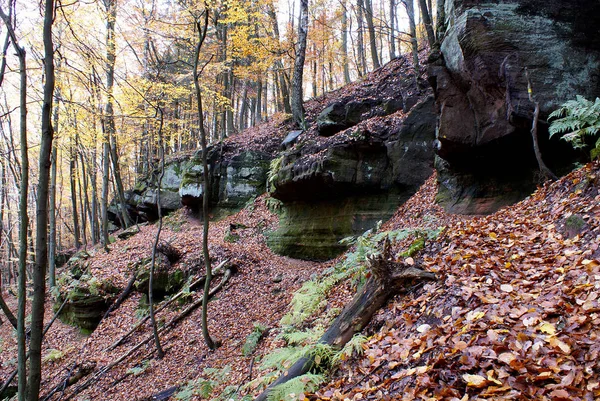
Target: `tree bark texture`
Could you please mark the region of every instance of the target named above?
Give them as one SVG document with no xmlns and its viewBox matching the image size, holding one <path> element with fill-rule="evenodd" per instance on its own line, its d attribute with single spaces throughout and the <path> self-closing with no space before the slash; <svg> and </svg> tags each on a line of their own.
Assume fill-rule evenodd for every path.
<svg viewBox="0 0 600 401">
<path fill-rule="evenodd" d="M 54 66 L 54 52 L 52 36 L 52 27 L 54 19 L 54 0 L 45 0 L 43 36 L 44 48 L 44 71 L 45 75 L 43 97 L 41 122 L 42 134 L 39 156 L 39 180 L 37 188 L 36 221 L 36 260 L 33 271 L 33 294 L 31 318 L 30 367 L 28 382 L 28 401 L 38 401 L 41 380 L 42 348 L 42 343 L 44 324 L 44 307 L 46 284 L 46 274 L 48 262 L 48 200 L 52 145 L 54 134 L 51 119 L 55 81 Z"/>
<path fill-rule="evenodd" d="M 304 128 L 305 123 L 304 118 L 303 96 L 303 92 L 302 88 L 303 84 L 303 75 L 307 41 L 308 27 L 308 0 L 301 0 L 300 14 L 299 18 L 298 35 L 298 42 L 296 47 L 293 78 L 292 83 L 292 89 L 291 104 L 294 123 L 300 128 Z"/>
</svg>

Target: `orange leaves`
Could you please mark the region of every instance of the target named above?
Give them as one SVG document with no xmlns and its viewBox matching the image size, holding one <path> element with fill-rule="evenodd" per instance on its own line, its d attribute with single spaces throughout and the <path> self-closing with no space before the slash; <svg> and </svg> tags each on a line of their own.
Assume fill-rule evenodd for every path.
<svg viewBox="0 0 600 401">
<path fill-rule="evenodd" d="M 402 399 L 405 392 L 430 400 L 491 399 L 504 400 L 527 399 L 566 400 L 600 399 L 600 382 L 597 377 L 600 364 L 600 208 L 589 205 L 600 202 L 600 196 L 584 191 L 576 194 L 571 184 L 573 177 L 584 176 L 589 166 L 565 179 L 544 187 L 530 199 L 486 217 L 447 216 L 433 204 L 434 191 L 427 185 L 402 208 L 385 229 L 394 229 L 418 225 L 412 216 L 434 216 L 447 227 L 442 239 L 425 252 L 422 260 L 415 256 L 415 262 L 432 269 L 441 277 L 440 282 L 423 288 L 421 292 L 397 299 L 392 308 L 383 314 L 387 327 L 392 327 L 395 336 L 386 338 L 388 349 L 397 346 L 405 352 L 397 353 L 393 364 L 381 365 L 376 374 L 365 376 L 364 381 L 374 380 L 391 390 L 391 399 Z M 577 213 L 583 215 L 588 228 L 569 240 L 564 232 L 564 217 Z M 369 345 L 375 349 L 381 346 L 381 337 L 376 333 Z M 377 399 L 375 392 L 361 391 L 364 398 Z M 426 372 L 419 374 L 417 367 L 428 367 Z M 353 384 L 347 383 L 344 388 L 350 392 Z"/>
</svg>

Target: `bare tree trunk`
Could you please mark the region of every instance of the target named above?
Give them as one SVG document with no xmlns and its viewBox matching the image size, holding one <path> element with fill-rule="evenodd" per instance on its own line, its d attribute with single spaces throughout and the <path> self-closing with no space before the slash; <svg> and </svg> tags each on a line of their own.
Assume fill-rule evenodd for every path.
<svg viewBox="0 0 600 401">
<path fill-rule="evenodd" d="M 395 38 L 395 20 L 396 0 L 390 0 L 389 5 L 390 9 L 389 10 L 389 45 L 390 61 L 396 57 Z"/>
<path fill-rule="evenodd" d="M 430 48 L 433 48 L 435 44 L 435 36 L 433 28 L 431 13 L 431 9 L 427 6 L 427 0 L 419 0 L 419 4 L 421 11 L 422 20 L 426 30 L 428 41 Z"/>
<path fill-rule="evenodd" d="M 110 171 L 109 148 L 108 138 L 105 132 L 104 125 L 104 121 L 102 125 L 103 131 L 103 178 L 102 183 L 101 206 L 102 237 L 101 240 L 104 247 L 108 252 L 109 239 L 108 230 L 108 202 L 109 180 Z"/>
<path fill-rule="evenodd" d="M 534 112 L 531 131 L 534 152 L 539 168 L 540 172 L 545 179 L 557 180 L 558 178 L 547 166 L 544 162 L 542 156 L 541 151 L 539 147 L 538 134 L 538 124 L 540 109 L 539 103 L 534 98 L 532 85 L 529 72 L 527 68 L 525 68 L 526 78 L 527 78 L 529 99 L 534 105 Z"/>
<path fill-rule="evenodd" d="M 43 37 L 44 45 L 44 70 L 45 74 L 41 121 L 42 135 L 39 156 L 39 180 L 37 188 L 36 221 L 36 261 L 33 273 L 33 294 L 31 318 L 30 363 L 30 370 L 28 380 L 28 401 L 35 401 L 39 399 L 40 386 L 42 374 L 41 370 L 42 358 L 42 344 L 44 325 L 44 307 L 46 284 L 46 271 L 48 263 L 48 202 L 52 144 L 54 135 L 51 118 L 55 82 L 54 67 L 54 51 L 52 39 L 52 27 L 54 19 L 54 0 L 45 0 Z"/>
<path fill-rule="evenodd" d="M 79 161 L 81 164 L 81 174 L 77 176 L 79 177 L 80 199 L 80 203 L 82 210 L 82 237 L 84 246 L 87 247 L 88 244 L 87 239 L 87 235 L 88 219 L 91 223 L 92 217 L 89 200 L 88 193 L 88 175 L 86 171 L 86 165 L 87 165 L 84 154 L 83 149 L 79 148 L 78 151 L 79 157 Z"/>
<path fill-rule="evenodd" d="M 307 40 L 308 28 L 308 0 L 301 0 L 301 4 L 299 20 L 298 34 L 298 38 L 295 55 L 293 82 L 292 83 L 292 88 L 291 105 L 294 122 L 298 127 L 305 128 L 303 100 L 303 92 L 302 88 L 303 82 L 303 74 Z"/>
<path fill-rule="evenodd" d="M 413 59 L 413 64 L 415 71 L 415 81 L 418 86 L 418 78 L 420 74 L 417 35 L 416 31 L 414 1 L 412 0 L 401 0 L 405 6 L 409 20 L 409 27 L 411 38 L 411 44 Z"/>
<path fill-rule="evenodd" d="M 57 148 L 55 144 L 52 150 L 52 154 L 50 182 L 49 215 L 49 249 L 48 253 L 49 265 L 49 284 L 51 288 L 56 286 L 56 260 L 57 246 L 56 239 L 57 241 L 56 224 L 56 189 L 57 167 L 58 160 L 57 159 Z M 55 107 L 55 114 L 54 123 L 57 124 L 58 104 Z"/>
<path fill-rule="evenodd" d="M 437 15 L 436 34 L 436 38 L 437 48 L 439 49 L 444 38 L 446 27 L 445 3 L 445 0 L 437 0 L 436 5 L 437 3 Z"/>
<path fill-rule="evenodd" d="M 162 213 L 160 199 L 161 184 L 164 176 L 164 146 L 162 137 L 163 117 L 163 112 L 159 105 L 160 125 L 158 132 L 158 143 L 159 157 L 161 161 L 161 167 L 159 176 L 157 180 L 156 199 L 156 204 L 158 215 L 158 226 L 152 250 L 149 281 L 148 290 L 148 296 L 150 319 L 152 324 L 153 334 L 157 351 L 158 360 L 164 358 L 164 351 L 161 345 L 156 321 L 154 313 L 153 288 L 154 275 L 156 260 L 156 254 L 162 228 Z"/>
<path fill-rule="evenodd" d="M 107 12 L 107 18 L 106 25 L 107 29 L 106 36 L 106 61 L 105 65 L 106 69 L 106 90 L 107 94 L 105 123 L 105 127 L 110 145 L 109 148 L 110 158 L 112 162 L 116 191 L 124 226 L 129 227 L 131 223 L 126 207 L 126 203 L 124 195 L 124 190 L 121 178 L 118 158 L 117 145 L 115 135 L 116 131 L 114 119 L 113 102 L 114 73 L 116 56 L 115 31 L 117 4 L 117 0 L 104 0 L 104 4 Z"/>
<path fill-rule="evenodd" d="M 373 69 L 376 69 L 380 67 L 380 62 L 378 56 L 376 37 L 374 24 L 373 17 L 373 9 L 371 0 L 364 0 L 365 10 L 365 16 L 367 24 L 369 35 L 369 39 L 372 62 L 373 62 Z"/>
<path fill-rule="evenodd" d="M 367 67 L 365 54 L 364 37 L 364 19 L 363 15 L 364 7 L 364 0 L 357 0 L 357 43 L 358 61 L 357 65 L 358 75 L 361 76 L 367 73 Z"/>
<path fill-rule="evenodd" d="M 75 139 L 72 135 L 70 138 L 69 157 L 69 169 L 70 191 L 72 211 L 73 227 L 74 238 L 75 244 L 75 248 L 78 249 L 81 247 L 80 230 L 77 204 L 76 177 L 76 143 L 77 127 L 75 123 Z"/>
<path fill-rule="evenodd" d="M 19 59 L 20 93 L 20 142 L 21 172 L 19 206 L 19 256 L 18 289 L 17 333 L 18 351 L 18 401 L 26 400 L 26 386 L 27 382 L 26 371 L 25 315 L 26 309 L 26 275 L 27 253 L 27 237 L 29 221 L 27 212 L 29 177 L 28 145 L 27 140 L 27 85 L 26 52 L 19 44 L 12 25 L 12 6 L 9 10 L 9 15 L 5 14 L 4 10 L 0 6 L 0 15 L 9 33 L 15 51 Z"/>
<path fill-rule="evenodd" d="M 348 21 L 347 0 L 342 0 L 342 14 L 341 18 L 342 50 L 342 59 L 344 78 L 344 83 L 348 84 L 351 82 L 349 69 L 348 54 Z"/>
<path fill-rule="evenodd" d="M 262 110 L 263 85 L 261 76 L 257 80 L 256 84 L 257 88 L 256 95 L 256 101 L 254 111 L 255 109 L 255 117 L 253 123 L 253 125 L 257 125 L 263 121 Z"/>
<path fill-rule="evenodd" d="M 49 239 L 48 260 L 49 284 L 51 288 L 56 286 L 56 260 L 57 246 L 56 241 L 57 237 L 56 228 L 56 191 L 57 169 L 58 160 L 57 159 L 57 148 L 55 143 L 52 148 L 50 181 L 49 208 Z M 61 95 L 60 88 L 56 88 L 55 94 L 56 100 L 53 112 L 53 128 L 57 130 L 59 118 L 59 103 L 61 99 Z M 56 69 L 60 69 L 60 62 L 58 60 Z"/>
<path fill-rule="evenodd" d="M 209 206 L 209 189 L 210 191 L 208 168 L 206 135 L 204 124 L 201 89 L 199 83 L 199 79 L 201 72 L 199 69 L 199 62 L 200 52 L 206 36 L 208 25 L 209 9 L 204 9 L 204 22 L 197 19 L 194 22 L 198 31 L 198 40 L 195 51 L 193 76 L 197 100 L 197 104 L 198 118 L 202 151 L 203 175 L 202 191 L 203 203 L 203 253 L 206 269 L 206 278 L 203 297 L 202 320 L 202 333 L 205 341 L 210 350 L 214 350 L 220 345 L 211 338 L 208 330 L 207 317 L 208 298 L 212 276 L 212 270 L 208 246 L 209 218 L 208 210 Z"/>
</svg>

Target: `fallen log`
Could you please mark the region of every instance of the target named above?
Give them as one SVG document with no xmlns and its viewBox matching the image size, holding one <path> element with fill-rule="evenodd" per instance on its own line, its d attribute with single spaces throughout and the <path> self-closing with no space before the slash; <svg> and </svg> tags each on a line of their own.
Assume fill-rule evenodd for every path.
<svg viewBox="0 0 600 401">
<path fill-rule="evenodd" d="M 319 343 L 329 345 L 336 349 L 340 349 L 357 333 L 361 331 L 368 324 L 375 313 L 386 304 L 389 298 L 396 294 L 406 292 L 418 283 L 427 280 L 435 280 L 435 275 L 413 266 L 403 266 L 393 261 L 389 256 L 390 252 L 389 244 L 386 240 L 383 246 L 383 253 L 368 259 L 372 274 L 364 285 L 319 340 Z M 307 373 L 317 366 L 312 356 L 306 355 L 293 364 L 289 369 L 270 385 L 257 397 L 254 401 L 265 401 L 272 389 L 276 386 Z"/>
<path fill-rule="evenodd" d="M 112 350 L 124 342 L 128 337 L 149 320 L 150 316 L 151 315 L 147 315 L 136 324 L 126 333 L 120 338 L 104 350 L 105 352 Z M 182 290 L 176 294 L 162 305 L 156 309 L 155 314 L 156 314 L 163 310 L 168 306 L 181 297 L 185 292 Z M 204 282 L 207 276 L 203 276 L 196 280 L 190 284 L 190 290 L 196 288 Z M 223 267 L 227 264 L 229 260 L 228 259 L 223 261 L 215 268 L 214 275 L 222 274 Z"/>
<path fill-rule="evenodd" d="M 85 382 L 76 388 L 65 400 L 68 401 L 74 398 L 78 394 L 99 379 L 115 366 L 122 362 L 154 338 L 152 332 L 150 335 L 122 355 L 117 359 L 101 369 Z M 173 327 L 193 311 L 202 305 L 203 298 L 201 297 L 200 299 L 192 304 L 159 330 L 159 334 Z M 227 268 L 225 272 L 224 276 L 219 284 L 209 292 L 209 299 L 219 292 L 228 281 L 231 276 L 235 273 L 235 269 L 231 268 Z"/>
</svg>

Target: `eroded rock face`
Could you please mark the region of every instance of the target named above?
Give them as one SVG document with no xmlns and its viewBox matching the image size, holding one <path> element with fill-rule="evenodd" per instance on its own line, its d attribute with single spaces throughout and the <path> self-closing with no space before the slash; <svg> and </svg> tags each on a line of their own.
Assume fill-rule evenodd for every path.
<svg viewBox="0 0 600 401">
<path fill-rule="evenodd" d="M 551 111 L 578 94 L 592 99 L 600 94 L 600 38 L 598 4 L 593 0 L 558 0 L 552 1 L 530 0 L 489 1 L 483 0 L 446 0 L 448 27 L 439 58 L 430 65 L 429 72 L 439 111 L 438 141 L 440 198 L 449 211 L 460 213 L 489 213 L 528 195 L 536 182 L 535 173 L 537 167 L 534 157 L 530 132 L 534 107 L 528 95 L 528 75 L 534 99 L 541 106 L 539 134 L 543 155 L 547 164 L 556 170 L 568 159 L 569 148 L 555 140 L 548 140 L 546 119 Z"/>
<path fill-rule="evenodd" d="M 338 241 L 348 236 L 360 234 L 374 226 L 380 220 L 387 220 L 393 213 L 432 173 L 434 152 L 433 147 L 436 120 L 433 98 L 429 96 L 412 109 L 408 116 L 400 112 L 385 118 L 373 118 L 326 140 L 320 139 L 305 139 L 283 154 L 280 170 L 276 172 L 272 196 L 283 201 L 283 212 L 280 218 L 280 228 L 269 236 L 269 246 L 278 253 L 302 259 L 321 260 L 332 258 L 346 249 Z"/>
<path fill-rule="evenodd" d="M 211 195 L 210 204 L 225 213 L 235 212 L 245 205 L 252 198 L 264 193 L 265 189 L 266 176 L 272 156 L 260 151 L 244 150 L 230 157 L 222 158 L 220 146 L 209 148 L 208 158 Z M 197 152 L 190 157 L 171 160 L 165 166 L 165 172 L 161 185 L 160 198 L 161 208 L 164 215 L 179 208 L 183 205 L 198 209 L 201 207 L 203 194 L 202 188 L 203 178 L 203 170 L 201 156 L 201 152 Z M 156 188 L 157 171 L 152 176 L 141 179 L 132 191 L 127 192 L 128 210 L 134 221 L 152 221 L 158 218 L 156 203 L 157 187 Z M 111 220 L 119 224 L 117 209 L 113 202 Z"/>
</svg>

